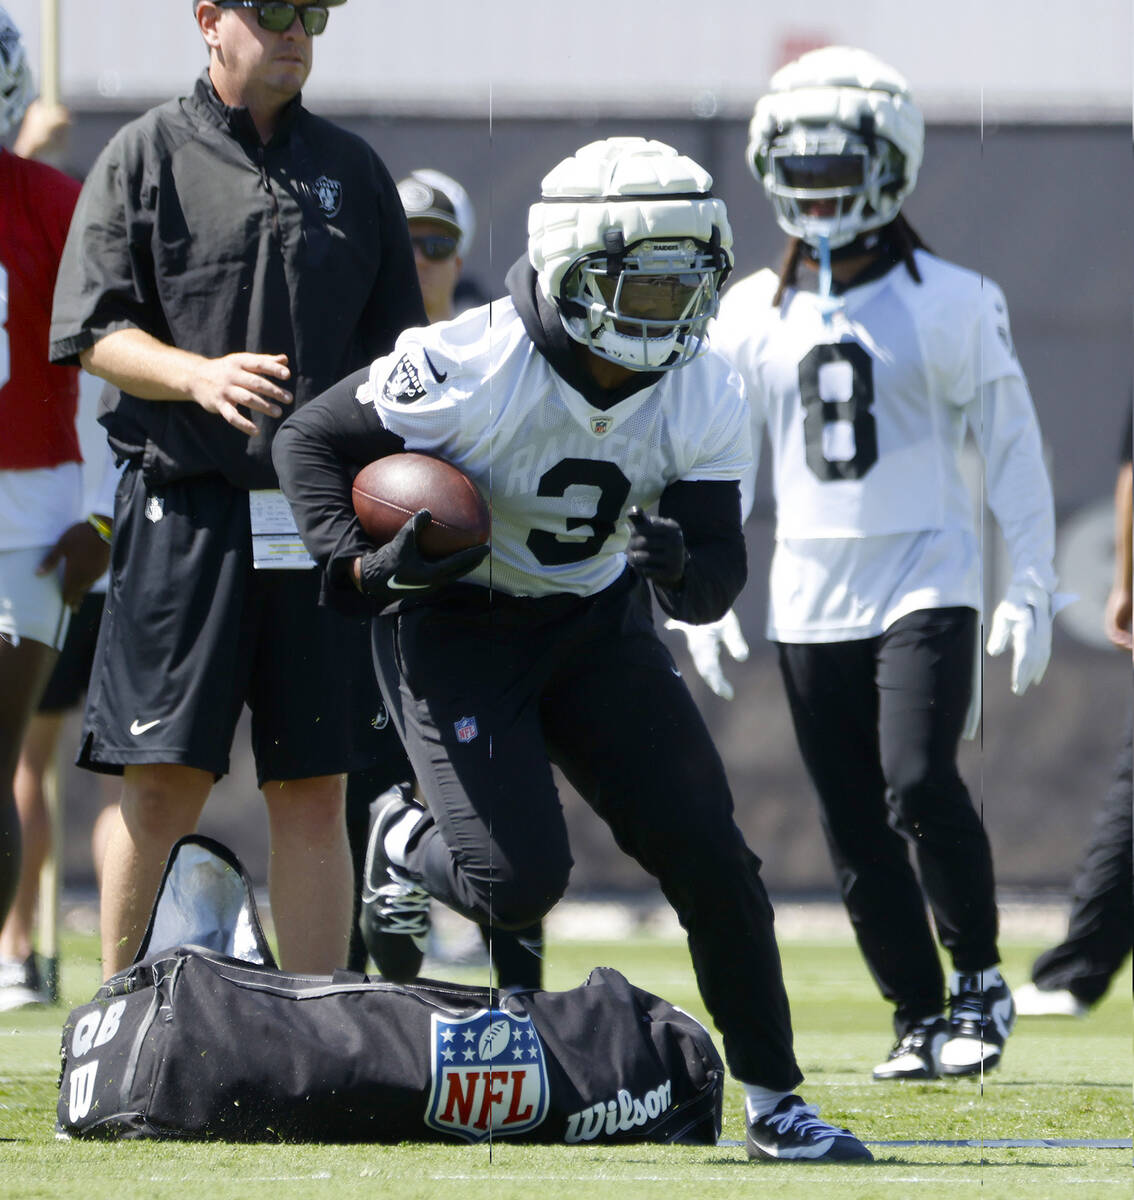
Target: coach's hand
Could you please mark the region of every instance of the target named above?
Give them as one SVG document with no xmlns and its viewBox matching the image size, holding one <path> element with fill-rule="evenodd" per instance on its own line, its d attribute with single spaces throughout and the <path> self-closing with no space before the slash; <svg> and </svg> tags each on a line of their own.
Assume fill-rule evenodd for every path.
<svg viewBox="0 0 1134 1200">
<path fill-rule="evenodd" d="M 673 619 L 665 621 L 665 628 L 682 632 L 685 636 L 688 650 L 694 666 L 701 678 L 716 695 L 726 700 L 733 700 L 734 687 L 723 673 L 721 662 L 722 647 L 737 663 L 746 661 L 749 654 L 749 647 L 734 611 L 730 610 L 717 621 L 701 625 L 693 625 Z"/>
<path fill-rule="evenodd" d="M 391 541 L 356 560 L 356 583 L 360 591 L 385 605 L 396 601 L 407 595 L 435 589 L 464 575 L 480 564 L 488 554 L 490 547 L 486 544 L 465 549 L 441 558 L 424 558 L 416 537 L 431 522 L 431 513 L 423 508 L 410 517 Z"/>
<path fill-rule="evenodd" d="M 193 400 L 207 411 L 219 415 L 229 424 L 249 436 L 256 436 L 260 429 L 240 409 L 275 417 L 282 415 L 281 405 L 292 405 L 292 396 L 276 382 L 290 379 L 287 355 L 238 352 L 218 358 L 201 360 L 191 380 L 190 391 Z"/>
<path fill-rule="evenodd" d="M 1011 687 L 1014 694 L 1022 695 L 1030 685 L 1041 682 L 1050 658 L 1052 637 L 1052 611 L 1051 598 L 1045 590 L 1032 584 L 1013 583 L 993 614 L 987 648 L 990 656 L 997 656 L 1011 646 L 1013 653 Z"/>
<path fill-rule="evenodd" d="M 687 557 L 683 535 L 679 524 L 671 519 L 649 516 L 636 506 L 629 510 L 628 515 L 631 531 L 626 553 L 628 562 L 644 577 L 662 586 L 671 588 L 679 585 L 684 575 Z"/>
</svg>

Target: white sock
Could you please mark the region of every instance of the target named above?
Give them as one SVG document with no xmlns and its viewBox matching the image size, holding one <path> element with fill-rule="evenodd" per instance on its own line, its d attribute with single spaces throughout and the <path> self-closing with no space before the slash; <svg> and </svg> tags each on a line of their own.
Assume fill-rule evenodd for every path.
<svg viewBox="0 0 1134 1200">
<path fill-rule="evenodd" d="M 744 1083 L 746 1113 L 748 1120 L 752 1121 L 764 1116 L 773 1111 L 780 1102 L 792 1093 L 788 1091 L 777 1091 L 752 1084 Z"/>
</svg>

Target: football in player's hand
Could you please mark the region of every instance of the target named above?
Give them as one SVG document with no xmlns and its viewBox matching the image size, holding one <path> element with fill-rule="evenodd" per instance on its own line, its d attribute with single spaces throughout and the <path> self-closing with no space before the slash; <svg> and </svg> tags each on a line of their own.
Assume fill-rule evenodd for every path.
<svg viewBox="0 0 1134 1200">
<path fill-rule="evenodd" d="M 438 558 L 487 542 L 490 534 L 490 514 L 487 504 L 471 479 L 453 465 L 428 455 L 406 452 L 385 456 L 363 467 L 355 477 L 352 490 L 354 509 L 365 532 L 375 543 L 381 545 L 391 540 L 417 510 L 428 509 L 433 519 L 417 537 L 421 552 L 428 557 Z"/>
</svg>

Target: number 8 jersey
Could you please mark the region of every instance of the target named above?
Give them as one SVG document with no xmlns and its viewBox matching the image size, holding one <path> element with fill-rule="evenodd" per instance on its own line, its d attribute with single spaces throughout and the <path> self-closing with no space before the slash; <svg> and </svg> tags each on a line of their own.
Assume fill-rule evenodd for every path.
<svg viewBox="0 0 1134 1200">
<path fill-rule="evenodd" d="M 766 427 L 771 447 L 777 515 L 768 632 L 773 640 L 810 642 L 874 636 L 915 609 L 965 605 L 980 609 L 980 559 L 972 505 L 959 460 L 968 427 L 985 455 L 989 501 L 1009 542 L 1014 571 L 1054 587 L 1052 502 L 1034 410 L 1012 344 L 1005 301 L 999 287 L 985 278 L 918 250 L 919 284 L 902 263 L 833 299 L 788 287 L 778 308 L 771 305 L 779 280 L 767 269 L 732 286 L 711 331 L 712 345 L 736 366 L 747 384 L 755 446 Z"/>
</svg>

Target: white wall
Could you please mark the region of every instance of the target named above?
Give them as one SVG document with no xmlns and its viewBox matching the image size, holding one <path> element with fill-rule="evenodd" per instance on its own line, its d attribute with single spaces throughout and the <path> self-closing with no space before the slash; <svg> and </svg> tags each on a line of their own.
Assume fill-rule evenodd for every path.
<svg viewBox="0 0 1134 1200">
<path fill-rule="evenodd" d="M 661 115 L 733 115 L 748 110 L 776 66 L 808 46 L 839 40 L 873 50 L 905 72 L 930 119 L 1114 120 L 1128 121 L 1131 107 L 1132 18 L 1130 0 L 862 0 L 807 0 L 806 6 L 765 0 L 602 0 L 595 4 L 553 4 L 546 0 L 432 0 L 424 6 L 398 0 L 354 0 L 333 11 L 307 95 L 325 107 L 471 115 L 610 113 L 645 109 Z M 62 89 L 66 102 L 132 105 L 180 93 L 205 60 L 192 24 L 189 0 L 55 0 L 60 9 Z M 38 61 L 41 0 L 3 0 Z"/>
</svg>

